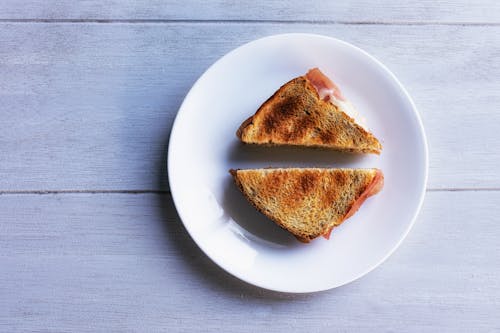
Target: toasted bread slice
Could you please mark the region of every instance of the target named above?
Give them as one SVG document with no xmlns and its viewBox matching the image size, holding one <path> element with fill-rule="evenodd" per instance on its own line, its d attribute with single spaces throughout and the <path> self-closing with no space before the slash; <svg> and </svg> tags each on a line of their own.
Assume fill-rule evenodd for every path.
<svg viewBox="0 0 500 333">
<path fill-rule="evenodd" d="M 354 214 L 366 198 L 379 192 L 383 186 L 384 177 L 381 171 L 377 169 L 333 169 L 311 168 L 271 168 L 263 169 L 230 170 L 236 184 L 247 199 L 255 208 L 292 234 L 302 242 L 307 242 L 321 235 L 328 239 L 332 229 Z"/>
<path fill-rule="evenodd" d="M 357 123 L 348 114 L 353 114 L 351 105 L 342 95 L 339 89 L 325 76 L 316 68 L 309 71 L 306 75 L 293 79 L 284 85 L 258 109 L 256 113 L 244 122 L 237 131 L 237 135 L 244 143 L 272 145 L 286 145 L 328 148 L 341 151 L 381 154 L 382 145 L 374 136 Z"/>
</svg>

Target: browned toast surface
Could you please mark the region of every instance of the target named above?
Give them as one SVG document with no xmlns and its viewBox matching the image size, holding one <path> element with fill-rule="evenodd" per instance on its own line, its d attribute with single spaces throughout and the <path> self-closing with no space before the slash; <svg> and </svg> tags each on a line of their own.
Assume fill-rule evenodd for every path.
<svg viewBox="0 0 500 333">
<path fill-rule="evenodd" d="M 380 142 L 370 133 L 360 126 L 351 118 L 331 103 L 320 99 L 317 91 L 305 76 L 301 76 L 290 81 L 284 85 L 259 108 L 255 114 L 244 122 L 237 131 L 237 135 L 244 143 L 274 145 L 288 145 L 318 147 L 329 148 L 342 151 L 379 154 L 382 148 Z"/>
<path fill-rule="evenodd" d="M 332 228 L 340 224 L 357 210 L 366 197 L 374 194 L 381 189 L 383 182 L 383 177 L 380 171 L 376 169 L 332 169 L 310 168 L 283 168 L 279 169 L 260 169 L 234 170 L 230 171 L 239 189 L 255 208 L 302 241 L 307 242 L 321 235 L 328 235 Z M 373 188 L 376 182 L 377 187 Z"/>
</svg>

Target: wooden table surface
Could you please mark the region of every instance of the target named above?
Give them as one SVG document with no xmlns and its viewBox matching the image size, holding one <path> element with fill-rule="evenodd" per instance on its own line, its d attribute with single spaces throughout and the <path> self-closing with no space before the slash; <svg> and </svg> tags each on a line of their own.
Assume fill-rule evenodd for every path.
<svg viewBox="0 0 500 333">
<path fill-rule="evenodd" d="M 0 4 L 0 332 L 146 332 L 150 331 L 301 332 L 363 331 L 368 332 L 500 332 L 500 3 L 494 0 L 378 1 L 358 0 L 320 1 L 218 1 L 2 0 Z M 169 134 L 177 110 L 192 84 L 214 61 L 237 46 L 260 37 L 285 32 L 311 32 L 336 37 L 358 45 L 386 64 L 408 89 L 421 113 L 429 142 L 430 172 L 425 203 L 414 227 L 402 246 L 380 267 L 357 281 L 330 291 L 303 295 L 283 294 L 252 287 L 225 273 L 201 252 L 187 234 L 172 203 L 165 166 Z"/>
</svg>

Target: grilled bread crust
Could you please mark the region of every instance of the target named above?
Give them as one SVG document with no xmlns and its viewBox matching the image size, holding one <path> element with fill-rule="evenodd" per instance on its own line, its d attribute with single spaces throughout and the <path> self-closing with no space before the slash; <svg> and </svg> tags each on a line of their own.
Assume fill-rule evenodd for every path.
<svg viewBox="0 0 500 333">
<path fill-rule="evenodd" d="M 285 145 L 327 148 L 342 151 L 361 153 L 371 153 L 380 154 L 382 147 L 380 143 L 373 135 L 357 124 L 354 120 L 331 103 L 320 99 L 317 91 L 305 76 L 301 76 L 290 81 L 284 85 L 260 107 L 254 115 L 243 122 L 236 134 L 245 143 L 271 145 Z"/>
<path fill-rule="evenodd" d="M 356 202 L 374 181 L 378 174 L 384 180 L 379 169 L 333 169 L 311 168 L 270 168 L 264 169 L 230 170 L 236 184 L 243 194 L 254 207 L 281 227 L 287 230 L 301 241 L 307 242 L 321 235 L 327 235 L 333 227 L 340 225 L 345 219 L 355 212 L 350 210 Z"/>
</svg>

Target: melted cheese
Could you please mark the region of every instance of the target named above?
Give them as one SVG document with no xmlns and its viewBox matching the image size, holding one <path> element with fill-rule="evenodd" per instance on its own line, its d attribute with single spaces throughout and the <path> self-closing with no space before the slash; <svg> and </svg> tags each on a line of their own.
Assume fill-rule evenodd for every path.
<svg viewBox="0 0 500 333">
<path fill-rule="evenodd" d="M 336 98 L 333 93 L 328 94 L 329 96 L 329 100 L 332 104 L 336 106 L 343 112 L 355 120 L 355 122 L 366 130 L 367 130 L 366 122 L 366 118 L 360 115 L 358 111 L 355 108 L 349 101 Z M 320 96 L 321 98 L 321 93 Z"/>
</svg>

